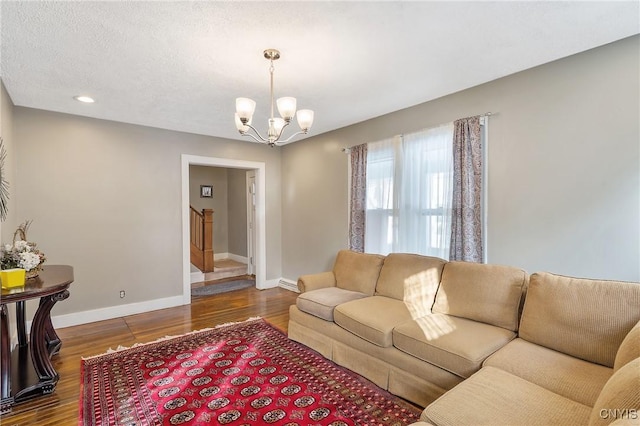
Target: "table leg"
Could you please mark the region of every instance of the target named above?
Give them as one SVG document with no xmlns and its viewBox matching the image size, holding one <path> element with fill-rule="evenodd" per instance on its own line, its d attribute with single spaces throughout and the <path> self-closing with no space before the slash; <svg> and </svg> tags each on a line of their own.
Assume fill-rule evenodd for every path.
<svg viewBox="0 0 640 426">
<path fill-rule="evenodd" d="M 62 344 L 61 340 L 57 334 L 52 324 L 50 316 L 48 316 L 45 321 L 44 327 L 45 329 L 45 339 L 50 356 L 58 354 Z M 40 306 L 45 302 L 42 297 L 40 300 Z"/>
<path fill-rule="evenodd" d="M 18 344 L 20 347 L 24 347 L 28 345 L 26 334 L 26 328 L 25 311 L 26 313 L 25 305 L 25 301 L 16 302 L 16 318 L 17 326 Z"/>
<path fill-rule="evenodd" d="M 11 395 L 11 355 L 10 338 L 8 330 L 8 311 L 6 305 L 2 304 L 0 308 L 0 337 L 1 343 L 0 352 L 0 363 L 1 375 L 0 394 L 1 398 L 0 407 L 0 413 L 8 412 L 13 404 L 13 398 Z"/>
<path fill-rule="evenodd" d="M 51 363 L 46 334 L 46 327 L 50 320 L 50 312 L 55 303 L 69 297 L 69 291 L 65 290 L 61 292 L 41 298 L 41 302 L 36 312 L 32 323 L 30 340 L 31 342 L 31 355 L 34 367 L 42 385 L 43 393 L 52 393 L 59 377 Z"/>
</svg>

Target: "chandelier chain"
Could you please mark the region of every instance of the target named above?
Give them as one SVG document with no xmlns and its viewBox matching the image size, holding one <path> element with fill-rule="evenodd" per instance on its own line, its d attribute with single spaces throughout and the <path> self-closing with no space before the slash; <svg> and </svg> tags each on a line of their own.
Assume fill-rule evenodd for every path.
<svg viewBox="0 0 640 426">
<path fill-rule="evenodd" d="M 273 85 L 274 87 L 273 79 L 274 71 L 273 58 L 271 58 L 270 61 L 270 66 L 269 70 L 270 74 L 270 95 L 271 109 L 271 113 L 270 117 L 273 121 L 274 115 L 274 90 Z"/>
</svg>

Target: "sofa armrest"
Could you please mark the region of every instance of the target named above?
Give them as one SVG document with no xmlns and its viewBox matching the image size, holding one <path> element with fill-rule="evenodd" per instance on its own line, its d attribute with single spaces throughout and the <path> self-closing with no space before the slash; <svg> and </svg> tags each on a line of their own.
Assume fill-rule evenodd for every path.
<svg viewBox="0 0 640 426">
<path fill-rule="evenodd" d="M 335 276 L 333 272 L 323 272 L 321 273 L 311 274 L 307 275 L 303 275 L 298 278 L 297 286 L 301 293 L 323 288 L 332 287 L 336 287 L 336 281 Z"/>
</svg>

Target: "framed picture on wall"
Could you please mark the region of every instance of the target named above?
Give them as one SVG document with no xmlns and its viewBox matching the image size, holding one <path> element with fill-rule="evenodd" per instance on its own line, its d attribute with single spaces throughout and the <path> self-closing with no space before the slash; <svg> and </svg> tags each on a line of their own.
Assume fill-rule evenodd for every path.
<svg viewBox="0 0 640 426">
<path fill-rule="evenodd" d="M 200 197 L 203 198 L 212 198 L 213 196 L 213 189 L 212 185 L 200 185 Z"/>
</svg>

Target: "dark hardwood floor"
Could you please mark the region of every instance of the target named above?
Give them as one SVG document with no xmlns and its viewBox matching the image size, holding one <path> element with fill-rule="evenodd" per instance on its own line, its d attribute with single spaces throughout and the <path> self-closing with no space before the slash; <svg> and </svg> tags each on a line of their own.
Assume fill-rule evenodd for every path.
<svg viewBox="0 0 640 426">
<path fill-rule="evenodd" d="M 192 298 L 192 305 L 166 309 L 56 330 L 63 343 L 60 353 L 52 359 L 54 367 L 61 376 L 53 395 L 42 397 L 14 406 L 12 412 L 0 417 L 0 425 L 77 425 L 80 381 L 80 361 L 82 357 L 102 354 L 110 348 L 116 348 L 120 345 L 129 346 L 139 342 L 148 342 L 169 335 L 178 335 L 228 322 L 243 321 L 250 317 L 260 316 L 283 331 L 287 331 L 289 306 L 295 303 L 296 293 L 279 288 L 275 288 L 262 291 L 250 288 L 212 296 Z"/>
</svg>

